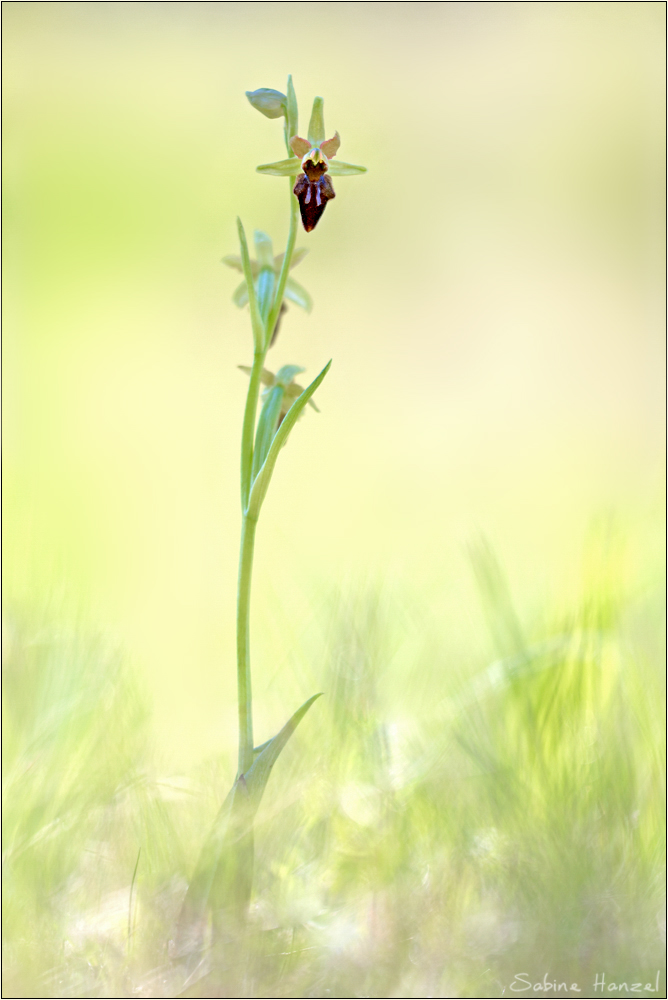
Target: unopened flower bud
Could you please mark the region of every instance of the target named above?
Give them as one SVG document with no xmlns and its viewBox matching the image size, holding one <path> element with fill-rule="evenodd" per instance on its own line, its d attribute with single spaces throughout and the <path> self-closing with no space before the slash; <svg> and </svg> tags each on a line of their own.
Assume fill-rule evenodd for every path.
<svg viewBox="0 0 668 1000">
<path fill-rule="evenodd" d="M 286 115 L 287 111 L 287 97 L 279 91 L 267 88 L 261 88 L 251 92 L 246 92 L 246 95 L 251 105 L 267 117 L 273 119 Z"/>
</svg>

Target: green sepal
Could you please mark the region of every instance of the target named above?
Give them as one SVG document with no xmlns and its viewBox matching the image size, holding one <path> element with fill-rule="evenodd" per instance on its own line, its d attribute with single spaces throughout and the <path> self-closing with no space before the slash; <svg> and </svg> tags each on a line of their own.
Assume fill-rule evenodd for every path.
<svg viewBox="0 0 668 1000">
<path fill-rule="evenodd" d="M 265 233 L 259 230 L 254 230 L 254 242 L 256 250 L 256 258 L 259 269 L 266 268 L 274 269 L 274 263 L 273 246 L 271 238 Z"/>
<path fill-rule="evenodd" d="M 271 479 L 278 455 L 300 415 L 314 393 L 325 377 L 331 365 L 331 359 L 316 378 L 297 398 L 287 413 L 275 435 L 263 466 L 259 471 L 251 488 L 247 511 L 249 517 L 256 520 L 258 516 Z"/>
<path fill-rule="evenodd" d="M 255 351 L 260 353 L 264 348 L 264 340 L 265 336 L 264 325 L 261 318 L 256 297 L 250 260 L 245 232 L 241 221 L 238 217 L 237 222 L 240 243 L 241 259 L 248 292 Z"/>
<path fill-rule="evenodd" d="M 263 368 L 260 375 L 260 379 L 263 384 L 269 386 L 274 386 L 276 379 L 272 372 L 265 368 Z M 248 366 L 238 365 L 237 367 L 249 376 L 252 374 L 252 368 Z"/>
<path fill-rule="evenodd" d="M 297 176 L 301 171 L 301 164 L 299 159 L 295 157 L 257 166 L 256 171 L 262 174 L 282 177 Z"/>
<path fill-rule="evenodd" d="M 298 305 L 309 313 L 313 306 L 313 301 L 309 293 L 298 283 L 289 277 L 286 282 L 284 293 L 284 298 Z"/>
<path fill-rule="evenodd" d="M 275 273 L 273 269 L 263 268 L 260 272 L 257 282 L 257 287 L 256 291 L 260 315 L 265 326 L 273 302 L 276 279 Z"/>
<path fill-rule="evenodd" d="M 273 119 L 281 117 L 287 114 L 288 108 L 288 98 L 283 93 L 273 89 L 267 88 L 260 88 L 252 92 L 247 91 L 246 96 L 253 107 L 267 117 Z"/>
<path fill-rule="evenodd" d="M 288 143 L 291 137 L 298 134 L 298 105 L 291 75 L 289 75 L 287 83 L 287 105 L 286 128 L 286 144 L 288 147 L 288 152 L 290 152 Z"/>
<path fill-rule="evenodd" d="M 309 312 L 313 309 L 313 300 L 309 293 L 298 283 L 289 277 L 286 282 L 284 293 L 284 299 L 290 301 Z M 239 308 L 243 308 L 248 302 L 248 291 L 245 282 L 237 287 L 233 293 L 232 300 Z M 260 291 L 258 288 L 258 299 L 260 299 Z"/>
<path fill-rule="evenodd" d="M 258 422 L 255 440 L 251 476 L 252 483 L 265 460 L 277 429 L 285 391 L 285 386 L 277 383 L 267 391 Z"/>
<path fill-rule="evenodd" d="M 302 261 L 309 251 L 305 248 L 296 248 L 293 252 L 290 263 L 290 270 L 291 270 Z M 274 259 L 274 267 L 277 272 L 280 272 L 285 255 L 284 253 L 279 253 Z"/>
<path fill-rule="evenodd" d="M 337 160 L 330 160 L 328 167 L 328 173 L 332 176 L 350 176 L 360 174 L 367 172 L 367 168 L 365 167 L 352 164 L 336 159 Z"/>
<path fill-rule="evenodd" d="M 242 273 L 243 273 L 243 264 L 240 257 L 236 255 L 227 255 L 220 260 L 228 266 Z M 256 274 L 258 270 L 257 264 L 258 263 L 251 261 L 251 269 L 254 274 Z"/>
<path fill-rule="evenodd" d="M 284 389 L 288 389 L 292 385 L 295 375 L 302 373 L 306 370 L 302 367 L 288 364 L 281 367 L 275 375 L 275 383 L 284 387 Z M 304 390 L 300 390 L 299 394 Z"/>
<path fill-rule="evenodd" d="M 220 260 L 231 268 L 243 273 L 243 265 L 240 257 L 236 255 L 227 255 Z M 304 248 L 298 248 L 294 250 L 290 264 L 290 269 L 294 268 L 297 264 L 301 262 L 308 253 L 308 249 Z M 285 254 L 281 253 L 274 258 L 273 267 L 276 272 L 280 271 Z M 258 275 L 260 268 L 259 262 L 251 259 L 251 270 L 255 278 Z"/>
<path fill-rule="evenodd" d="M 281 177 L 294 176 L 301 172 L 301 165 L 295 157 L 289 160 L 283 160 L 257 166 L 256 171 L 262 174 Z M 349 176 L 361 174 L 367 172 L 367 168 L 336 159 L 329 162 L 328 171 L 331 176 Z"/>
<path fill-rule="evenodd" d="M 247 284 L 244 282 L 235 289 L 232 298 L 234 304 L 241 308 L 245 306 L 249 301 Z"/>
<path fill-rule="evenodd" d="M 324 113 L 324 100 L 320 97 L 315 97 L 308 129 L 308 139 L 312 146 L 316 146 L 325 140 Z"/>
</svg>

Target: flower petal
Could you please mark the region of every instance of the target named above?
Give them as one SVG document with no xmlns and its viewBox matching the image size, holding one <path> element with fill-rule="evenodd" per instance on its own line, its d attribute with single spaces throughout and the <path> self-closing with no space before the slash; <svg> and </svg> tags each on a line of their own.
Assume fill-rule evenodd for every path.
<svg viewBox="0 0 668 1000">
<path fill-rule="evenodd" d="M 289 140 L 289 144 L 295 155 L 301 159 L 308 153 L 311 148 L 311 144 L 307 140 L 295 135 Z"/>
<path fill-rule="evenodd" d="M 330 159 L 335 156 L 340 146 L 340 138 L 337 131 L 332 138 L 321 143 L 320 148 L 327 158 Z"/>
</svg>

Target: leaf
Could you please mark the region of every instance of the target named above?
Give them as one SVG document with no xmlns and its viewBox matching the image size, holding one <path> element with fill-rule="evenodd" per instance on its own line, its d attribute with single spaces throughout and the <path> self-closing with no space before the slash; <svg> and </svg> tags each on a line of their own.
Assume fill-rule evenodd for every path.
<svg viewBox="0 0 668 1000">
<path fill-rule="evenodd" d="M 265 748 L 268 747 L 271 742 L 271 738 L 259 746 L 254 748 L 253 752 L 254 756 L 254 760 L 260 753 L 262 753 Z"/>
<path fill-rule="evenodd" d="M 310 313 L 313 306 L 313 301 L 309 293 L 298 283 L 289 277 L 286 282 L 284 293 L 284 298 L 298 305 Z"/>
<path fill-rule="evenodd" d="M 294 402 L 281 424 L 273 440 L 267 457 L 252 486 L 247 509 L 247 516 L 253 519 L 257 519 L 272 476 L 278 455 L 305 406 L 326 375 L 331 365 L 331 359 L 314 380 Z"/>
<path fill-rule="evenodd" d="M 268 390 L 260 415 L 257 427 L 253 457 L 251 477 L 252 483 L 265 460 L 276 432 L 280 416 L 285 389 L 283 385 L 277 384 Z"/>
<path fill-rule="evenodd" d="M 301 171 L 301 165 L 299 159 L 292 157 L 292 158 L 261 165 L 256 167 L 256 171 L 262 174 L 282 177 L 297 176 Z"/>
<path fill-rule="evenodd" d="M 351 176 L 367 172 L 367 168 L 365 167 L 343 162 L 345 161 L 336 160 L 329 163 L 328 171 L 331 176 Z"/>
<path fill-rule="evenodd" d="M 252 876 L 253 836 L 252 826 L 273 766 L 299 723 L 314 702 L 320 697 L 321 692 L 307 700 L 293 715 L 277 735 L 254 750 L 254 761 L 246 774 L 238 777 L 223 804 L 202 849 L 181 910 L 177 935 L 177 952 L 181 954 L 197 952 L 202 949 L 209 915 L 213 918 L 214 928 L 224 929 L 226 924 L 238 929 L 243 920 L 250 898 Z"/>
<path fill-rule="evenodd" d="M 250 798 L 251 808 L 254 816 L 258 808 L 272 769 L 282 751 L 301 720 L 316 700 L 322 696 L 322 691 L 311 697 L 298 709 L 275 737 L 267 743 L 255 759 L 245 776 Z"/>
<path fill-rule="evenodd" d="M 319 96 L 314 99 L 311 117 L 308 130 L 308 139 L 312 146 L 316 146 L 325 140 L 324 113 L 324 100 Z"/>
<path fill-rule="evenodd" d="M 242 925 L 250 899 L 254 849 L 252 825 L 254 811 L 247 785 L 243 775 L 237 779 L 222 806 L 201 851 L 180 911 L 176 939 L 177 955 L 195 955 L 203 949 L 210 918 L 217 930 L 237 929 Z"/>
</svg>

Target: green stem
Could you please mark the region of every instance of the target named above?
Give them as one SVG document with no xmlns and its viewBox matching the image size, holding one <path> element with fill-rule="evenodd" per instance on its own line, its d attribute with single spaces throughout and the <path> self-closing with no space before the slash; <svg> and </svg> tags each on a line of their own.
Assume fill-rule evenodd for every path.
<svg viewBox="0 0 668 1000">
<path fill-rule="evenodd" d="M 242 527 L 238 587 L 237 622 L 237 670 L 238 692 L 239 742 L 238 769 L 239 775 L 246 773 L 253 762 L 253 746 L 252 694 L 250 660 L 250 598 L 255 532 L 257 520 L 244 514 Z"/>
<path fill-rule="evenodd" d="M 251 308 L 256 344 L 243 421 L 241 452 L 241 494 L 243 515 L 239 567 L 237 603 L 237 662 L 239 741 L 238 774 L 245 774 L 253 763 L 253 733 L 250 652 L 250 600 L 255 531 L 258 519 L 247 512 L 252 482 L 252 470 L 256 417 L 264 362 L 279 315 L 296 240 L 298 224 L 298 202 L 293 193 L 295 178 L 289 178 L 290 190 L 290 225 L 285 254 L 277 286 L 273 305 L 261 338 L 256 335 L 256 318 Z M 242 242 L 242 256 L 245 248 L 245 236 L 240 224 L 239 229 Z M 251 307 L 255 304 L 253 288 L 249 287 Z M 248 283 L 250 271 L 246 266 L 245 271 Z"/>
<path fill-rule="evenodd" d="M 252 485 L 251 478 L 256 415 L 261 383 L 261 376 L 266 354 L 266 349 L 255 353 L 251 372 L 243 422 L 241 452 L 241 491 L 242 511 L 245 515 L 249 500 L 250 490 Z"/>
</svg>

